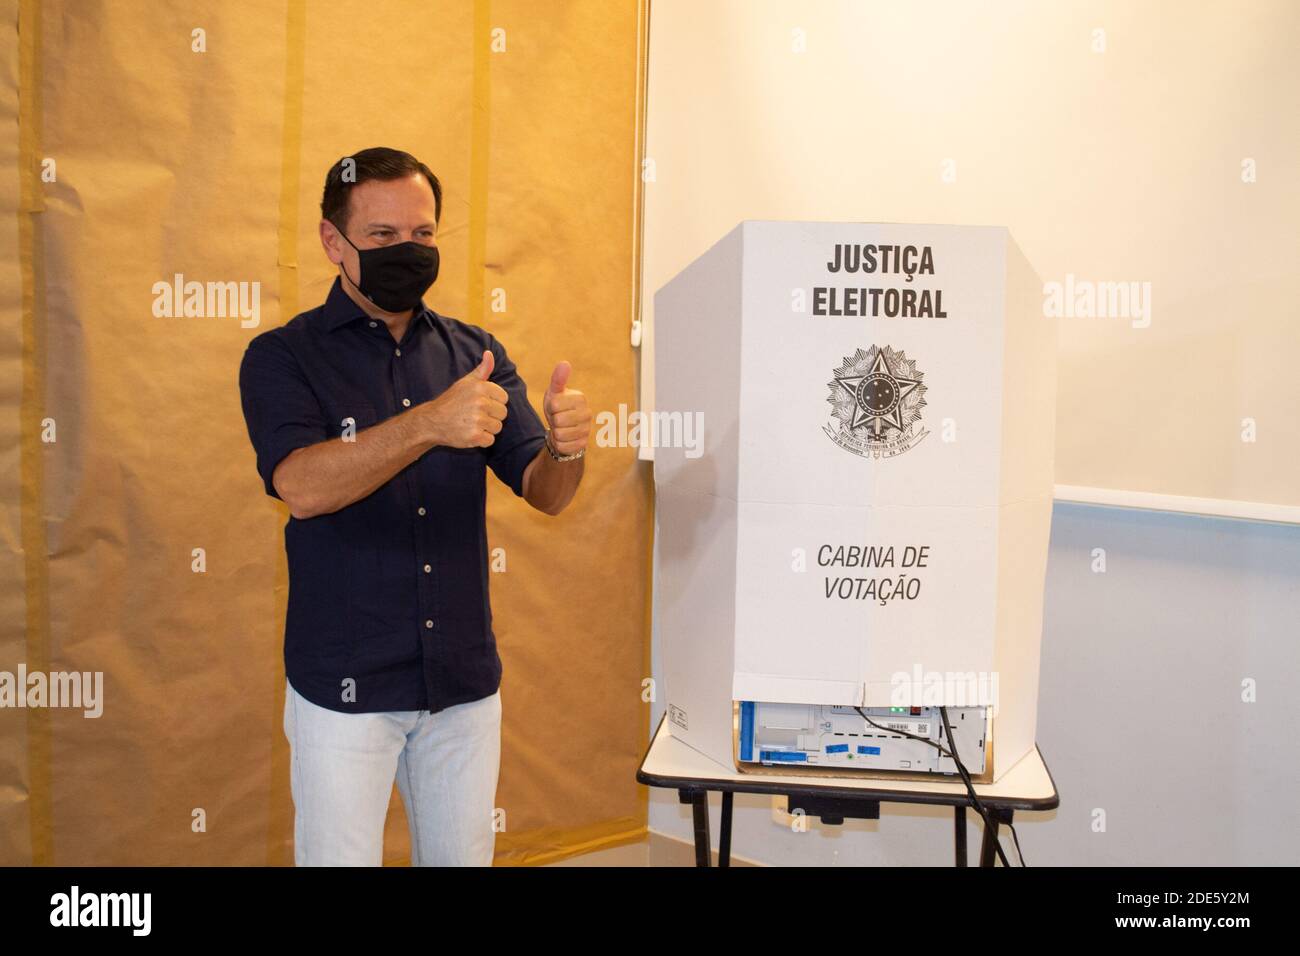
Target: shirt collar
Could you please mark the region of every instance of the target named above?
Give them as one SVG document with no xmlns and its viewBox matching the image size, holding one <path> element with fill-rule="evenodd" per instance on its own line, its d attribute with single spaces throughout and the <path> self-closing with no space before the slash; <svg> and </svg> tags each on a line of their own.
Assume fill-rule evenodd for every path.
<svg viewBox="0 0 1300 956">
<path fill-rule="evenodd" d="M 328 294 L 323 313 L 325 331 L 332 331 L 354 320 L 366 317 L 366 313 L 343 290 L 340 277 L 336 276 Z M 433 329 L 433 313 L 421 300 L 413 314 L 413 321 L 423 317 L 430 328 Z"/>
</svg>

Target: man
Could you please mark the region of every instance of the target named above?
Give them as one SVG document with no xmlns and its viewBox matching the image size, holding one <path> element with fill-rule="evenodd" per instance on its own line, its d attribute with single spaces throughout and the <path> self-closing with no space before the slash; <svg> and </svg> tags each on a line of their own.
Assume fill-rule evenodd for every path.
<svg viewBox="0 0 1300 956">
<path fill-rule="evenodd" d="M 296 865 L 381 865 L 385 817 L 395 776 L 410 824 L 413 865 L 491 865 L 495 835 L 493 815 L 500 753 L 500 663 L 489 604 L 485 505 L 487 468 L 532 506 L 552 516 L 568 506 L 581 480 L 592 419 L 583 393 L 567 387 L 570 364 L 558 363 L 542 400 L 547 428 L 533 410 L 515 366 L 491 333 L 427 309 L 421 298 L 437 277 L 441 185 L 429 168 L 405 152 L 376 147 L 339 160 L 328 173 L 321 205 L 320 238 L 328 259 L 340 269 L 323 305 L 251 340 L 240 369 L 241 402 L 265 490 L 290 508 L 285 531 L 289 584 L 284 656 L 287 677 L 284 728 L 291 747 Z"/>
</svg>

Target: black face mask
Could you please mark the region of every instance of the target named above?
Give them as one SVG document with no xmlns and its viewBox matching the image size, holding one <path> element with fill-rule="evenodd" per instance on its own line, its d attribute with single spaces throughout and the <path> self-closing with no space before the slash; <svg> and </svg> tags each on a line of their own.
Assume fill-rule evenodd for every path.
<svg viewBox="0 0 1300 956">
<path fill-rule="evenodd" d="M 361 281 L 353 284 L 375 305 L 387 312 L 398 313 L 413 309 L 436 279 L 440 261 L 438 248 L 411 241 L 380 247 L 360 249 L 340 230 L 340 234 L 359 253 Z"/>
</svg>

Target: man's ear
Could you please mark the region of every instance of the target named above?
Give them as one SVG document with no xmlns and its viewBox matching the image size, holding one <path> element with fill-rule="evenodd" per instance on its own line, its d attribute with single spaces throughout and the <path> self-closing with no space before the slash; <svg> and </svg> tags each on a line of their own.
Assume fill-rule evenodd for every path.
<svg viewBox="0 0 1300 956">
<path fill-rule="evenodd" d="M 329 220 L 322 218 L 319 225 L 319 233 L 322 246 L 332 264 L 340 265 L 343 260 L 342 241 L 338 234 L 337 228 Z"/>
</svg>

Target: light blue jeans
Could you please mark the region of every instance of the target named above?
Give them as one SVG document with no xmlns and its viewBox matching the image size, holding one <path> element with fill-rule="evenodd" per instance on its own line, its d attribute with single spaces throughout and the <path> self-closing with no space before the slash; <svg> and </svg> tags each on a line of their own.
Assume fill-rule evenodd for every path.
<svg viewBox="0 0 1300 956">
<path fill-rule="evenodd" d="M 395 777 L 406 810 L 414 866 L 492 865 L 495 841 L 494 810 L 500 759 L 501 700 L 499 691 L 485 698 L 432 713 L 424 711 L 348 714 L 321 707 L 305 699 L 286 681 L 284 731 L 291 747 L 291 791 L 295 809 L 295 865 L 300 866 L 382 866 L 384 827 Z"/>
</svg>

